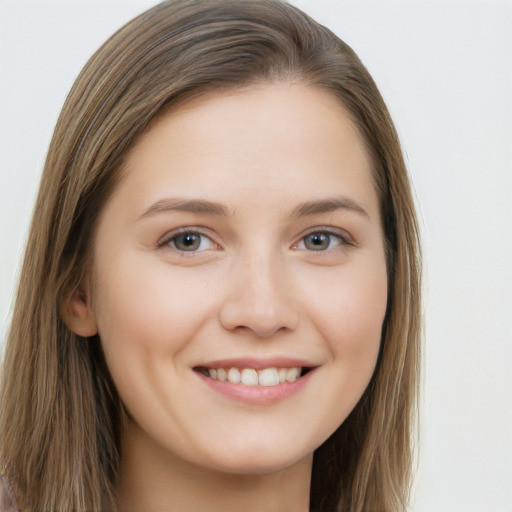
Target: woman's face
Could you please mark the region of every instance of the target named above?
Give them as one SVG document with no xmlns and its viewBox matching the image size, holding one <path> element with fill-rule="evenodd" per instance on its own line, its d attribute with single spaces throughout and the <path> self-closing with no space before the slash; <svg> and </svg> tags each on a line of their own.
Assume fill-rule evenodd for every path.
<svg viewBox="0 0 512 512">
<path fill-rule="evenodd" d="M 127 439 L 168 458 L 227 472 L 257 474 L 285 468 L 305 459 L 338 428 L 359 400 L 370 379 L 376 363 L 387 299 L 386 263 L 378 201 L 371 175 L 369 159 L 357 130 L 340 102 L 329 93 L 303 85 L 273 84 L 230 93 L 216 93 L 187 104 L 159 120 L 129 154 L 124 177 L 100 216 L 94 251 L 94 272 L 91 280 L 92 308 L 110 372 L 131 418 L 124 433 Z"/>
</svg>

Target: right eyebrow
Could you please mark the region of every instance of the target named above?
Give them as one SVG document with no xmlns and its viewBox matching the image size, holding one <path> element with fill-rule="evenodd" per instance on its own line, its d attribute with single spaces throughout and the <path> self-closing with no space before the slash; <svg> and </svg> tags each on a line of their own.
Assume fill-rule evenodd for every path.
<svg viewBox="0 0 512 512">
<path fill-rule="evenodd" d="M 178 198 L 166 198 L 158 201 L 151 205 L 139 218 L 140 219 L 151 217 L 160 213 L 165 212 L 177 211 L 197 213 L 210 214 L 221 216 L 228 216 L 228 209 L 223 204 L 206 200 Z"/>
</svg>

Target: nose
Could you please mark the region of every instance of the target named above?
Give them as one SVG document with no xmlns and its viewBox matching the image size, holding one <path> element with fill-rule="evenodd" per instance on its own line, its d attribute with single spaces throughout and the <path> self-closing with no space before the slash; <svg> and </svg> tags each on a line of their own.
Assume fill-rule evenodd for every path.
<svg viewBox="0 0 512 512">
<path fill-rule="evenodd" d="M 275 261 L 253 258 L 240 262 L 237 269 L 230 274 L 227 295 L 220 310 L 220 321 L 225 329 L 231 331 L 248 331 L 261 338 L 268 338 L 280 331 L 292 331 L 296 329 L 300 318 L 297 303 L 293 296 L 292 284 L 287 271 Z"/>
</svg>

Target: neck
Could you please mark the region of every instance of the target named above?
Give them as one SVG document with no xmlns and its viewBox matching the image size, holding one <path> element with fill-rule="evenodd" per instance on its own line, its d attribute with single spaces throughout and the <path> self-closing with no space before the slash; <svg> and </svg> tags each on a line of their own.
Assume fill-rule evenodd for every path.
<svg viewBox="0 0 512 512">
<path fill-rule="evenodd" d="M 151 446 L 152 442 L 138 428 L 133 426 L 124 433 L 122 441 L 122 456 L 118 486 L 118 512 L 133 512 L 142 510 L 154 512 L 196 512 L 201 509 L 211 512 L 233 512 L 243 510 L 247 512 L 308 512 L 310 484 L 313 455 L 309 455 L 289 467 L 264 474 L 236 474 L 223 472 L 193 464 L 168 453 L 164 453 L 162 447 Z"/>
</svg>

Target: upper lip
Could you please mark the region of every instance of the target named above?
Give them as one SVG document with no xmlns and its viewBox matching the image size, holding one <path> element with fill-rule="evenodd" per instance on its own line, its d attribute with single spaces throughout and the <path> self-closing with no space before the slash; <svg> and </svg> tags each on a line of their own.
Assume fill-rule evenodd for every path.
<svg viewBox="0 0 512 512">
<path fill-rule="evenodd" d="M 199 364 L 194 367 L 197 368 L 206 368 L 210 369 L 227 368 L 250 368 L 258 370 L 275 367 L 278 368 L 290 368 L 294 367 L 309 368 L 313 368 L 319 366 L 305 359 L 296 357 L 277 356 L 275 357 L 264 357 L 266 358 L 251 357 L 219 359 Z"/>
</svg>

